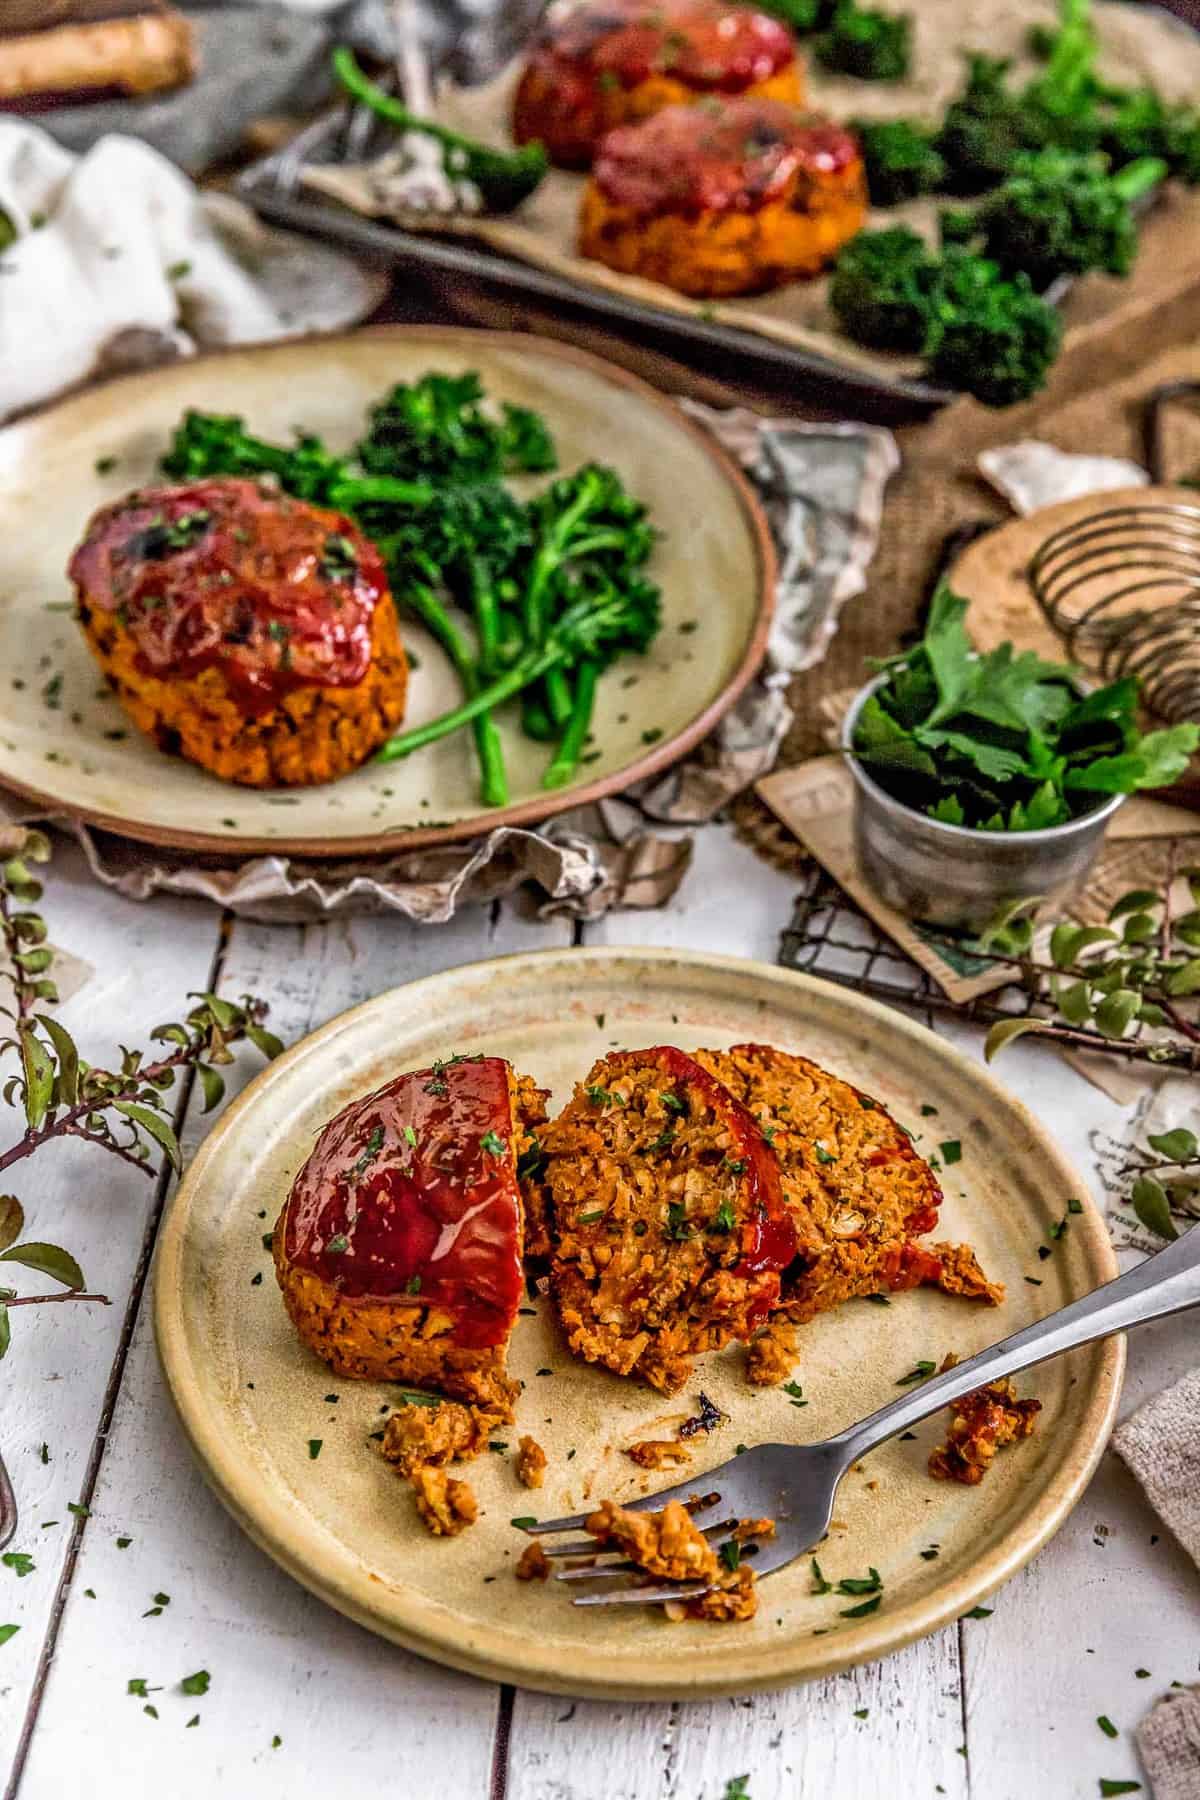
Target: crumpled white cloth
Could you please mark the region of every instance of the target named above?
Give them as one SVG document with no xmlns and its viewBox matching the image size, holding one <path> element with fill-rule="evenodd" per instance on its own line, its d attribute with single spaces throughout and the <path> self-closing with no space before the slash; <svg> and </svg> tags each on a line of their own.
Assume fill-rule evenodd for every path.
<svg viewBox="0 0 1200 1800">
<path fill-rule="evenodd" d="M 130 334 L 146 334 L 169 354 L 209 346 L 281 337 L 306 327 L 307 319 L 283 316 L 270 296 L 239 264 L 210 217 L 205 198 L 169 161 L 132 137 L 106 136 L 81 158 L 66 152 L 45 131 L 20 119 L 0 119 L 0 204 L 17 236 L 0 257 L 0 419 L 33 405 L 83 380 L 105 364 L 114 343 Z"/>
</svg>

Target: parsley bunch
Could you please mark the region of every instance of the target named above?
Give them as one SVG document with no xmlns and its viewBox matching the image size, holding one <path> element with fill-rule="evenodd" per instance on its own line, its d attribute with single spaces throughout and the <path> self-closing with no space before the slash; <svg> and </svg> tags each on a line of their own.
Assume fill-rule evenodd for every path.
<svg viewBox="0 0 1200 1800">
<path fill-rule="evenodd" d="M 990 831 L 1029 831 L 1060 825 L 1094 809 L 1113 795 L 1169 786 L 1181 776 L 1200 742 L 1200 727 L 1185 723 L 1143 735 L 1136 725 L 1137 682 L 1129 677 L 1081 696 L 1074 669 L 1004 643 L 986 654 L 974 651 L 964 626 L 967 602 L 942 583 L 933 600 L 925 633 L 917 647 L 882 664 L 887 677 L 862 707 L 854 729 L 852 751 L 889 793 L 906 805 L 944 823 Z"/>
</svg>

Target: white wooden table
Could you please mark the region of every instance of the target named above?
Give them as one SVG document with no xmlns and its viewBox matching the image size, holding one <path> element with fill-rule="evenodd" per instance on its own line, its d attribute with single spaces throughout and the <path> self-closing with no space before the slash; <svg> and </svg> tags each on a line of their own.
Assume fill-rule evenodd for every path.
<svg viewBox="0 0 1200 1800">
<path fill-rule="evenodd" d="M 113 1306 L 28 1308 L 15 1318 L 12 1352 L 1 1368 L 0 1438 L 23 1508 L 16 1548 L 36 1558 L 29 1576 L 0 1567 L 0 1621 L 21 1627 L 0 1649 L 0 1757 L 8 1800 L 116 1799 L 289 1800 L 300 1794 L 477 1800 L 722 1800 L 731 1778 L 745 1774 L 751 1800 L 925 1800 L 1070 1800 L 1097 1795 L 1099 1777 L 1140 1779 L 1130 1729 L 1170 1681 L 1197 1679 L 1199 1578 L 1112 1455 L 1051 1547 L 996 1597 L 991 1618 L 961 1623 L 881 1663 L 785 1693 L 682 1706 L 576 1703 L 488 1685 L 424 1662 L 368 1635 L 309 1596 L 248 1543 L 201 1482 L 165 1396 L 151 1337 L 146 1276 L 166 1187 L 94 1152 L 63 1144 L 37 1158 L 20 1187 L 34 1233 L 64 1239 Z M 119 1038 L 137 1044 L 195 988 L 268 997 L 273 1029 L 290 1042 L 339 1011 L 410 978 L 500 952 L 572 941 L 570 923 L 538 924 L 499 904 L 432 929 L 383 918 L 303 928 L 227 924 L 198 901 L 124 902 L 91 884 L 74 849 L 57 851 L 45 902 L 54 942 L 87 959 L 96 972 L 63 1011 L 85 1054 L 98 1058 Z M 668 943 L 774 960 L 793 885 L 719 828 L 708 829 L 681 894 L 668 912 L 615 915 L 582 932 L 589 943 Z M 1090 1130 L 1120 1130 L 1121 1110 L 1049 1054 L 1023 1044 L 1003 1065 L 1004 1075 L 1091 1175 Z M 1194 1324 L 1186 1316 L 1134 1336 L 1124 1411 L 1195 1363 Z M 212 1678 L 202 1699 L 180 1694 L 180 1679 L 203 1668 Z M 145 1701 L 126 1692 L 136 1676 L 161 1689 Z M 206 1127 L 193 1106 L 185 1137 L 193 1147 Z M 941 1027 L 978 1053 L 978 1033 Z M 1103 1713 L 1121 1730 L 1113 1742 L 1095 1724 Z M 258 1064 L 249 1053 L 238 1061 L 243 1080 Z"/>
</svg>

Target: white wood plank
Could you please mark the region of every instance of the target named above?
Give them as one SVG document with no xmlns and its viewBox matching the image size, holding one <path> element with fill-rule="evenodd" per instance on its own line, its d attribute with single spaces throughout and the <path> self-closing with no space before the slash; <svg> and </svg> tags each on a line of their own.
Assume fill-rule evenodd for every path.
<svg viewBox="0 0 1200 1800">
<path fill-rule="evenodd" d="M 0 1178 L 0 1186 L 23 1199 L 30 1236 L 61 1242 L 76 1254 L 92 1289 L 110 1295 L 110 1307 L 71 1305 L 23 1308 L 12 1315 L 13 1345 L 0 1373 L 5 1395 L 0 1440 L 17 1495 L 21 1525 L 11 1548 L 34 1555 L 37 1568 L 25 1578 L 0 1568 L 0 1624 L 17 1623 L 20 1631 L 0 1648 L 0 1769 L 8 1769 L 16 1749 L 57 1588 L 78 1523 L 67 1506 L 80 1498 L 157 1182 L 88 1145 L 63 1142 L 44 1149 Z M 96 886 L 75 847 L 60 842 L 48 871 L 43 908 L 54 943 L 93 965 L 83 987 L 64 1003 L 59 1015 L 76 1037 L 83 1055 L 100 1066 L 112 1066 L 117 1038 L 139 1045 L 155 1025 L 187 1011 L 187 991 L 206 987 L 218 933 L 218 914 L 200 902 L 167 899 L 137 906 Z M 0 1144 L 9 1147 L 21 1134 L 17 1115 L 0 1106 Z M 52 1282 L 14 1270 L 11 1283 L 24 1292 L 48 1291 Z"/>
<path fill-rule="evenodd" d="M 153 1348 L 148 1306 L 142 1308 L 95 1501 L 21 1793 L 23 1800 L 61 1800 L 85 1765 L 99 1769 L 100 1794 L 162 1792 L 177 1800 L 208 1800 L 222 1778 L 242 1800 L 284 1800 L 310 1784 L 331 1793 L 477 1795 L 488 1789 L 498 1691 L 390 1647 L 334 1614 L 282 1574 L 245 1538 L 200 1482 L 164 1392 Z M 222 974 L 221 990 L 233 998 L 248 990 L 272 998 L 271 1025 L 288 1043 L 348 1006 L 418 975 L 530 944 L 570 942 L 570 925 L 532 926 L 506 909 L 471 908 L 446 927 L 418 928 L 392 918 L 360 919 L 306 928 L 235 925 Z M 132 1675 L 166 1687 L 149 1699 L 161 1715 L 154 1721 L 124 1689 Z M 213 1675 L 209 1695 L 193 1701 L 176 1691 L 181 1677 L 203 1666 Z M 142 1618 L 156 1591 L 170 1592 L 171 1603 L 158 1617 Z M 185 1138 L 194 1145 L 208 1123 L 192 1116 Z M 135 1539 L 125 1552 L 115 1548 L 118 1533 Z M 188 1719 L 198 1712 L 201 1722 L 185 1739 Z"/>
</svg>

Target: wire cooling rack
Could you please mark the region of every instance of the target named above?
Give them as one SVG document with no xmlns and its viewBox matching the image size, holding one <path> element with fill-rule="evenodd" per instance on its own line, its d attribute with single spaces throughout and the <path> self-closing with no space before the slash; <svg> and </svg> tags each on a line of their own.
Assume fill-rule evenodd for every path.
<svg viewBox="0 0 1200 1800">
<path fill-rule="evenodd" d="M 989 1027 L 996 1022 L 1024 1017 L 1051 1018 L 1053 1011 L 1036 986 L 1028 985 L 1015 963 L 1011 983 L 963 1004 L 950 1000 L 929 974 L 863 914 L 818 864 L 803 874 L 803 887 L 795 902 L 792 918 L 782 936 L 779 961 L 786 967 L 811 974 L 898 1005 Z M 1115 1041 L 1087 1027 L 1070 1031 L 1070 1047 L 1156 1065 L 1200 1072 L 1200 1046 L 1190 1047 L 1139 1027 L 1135 1035 Z M 981 959 L 973 959 L 974 968 L 985 967 Z"/>
</svg>

